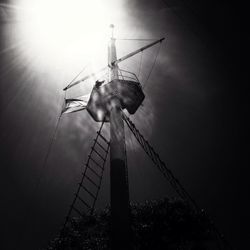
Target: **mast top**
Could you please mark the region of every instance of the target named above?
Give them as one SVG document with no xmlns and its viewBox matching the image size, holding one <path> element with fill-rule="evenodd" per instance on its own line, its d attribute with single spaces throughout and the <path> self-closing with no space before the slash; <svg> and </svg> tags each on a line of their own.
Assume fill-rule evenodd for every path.
<svg viewBox="0 0 250 250">
<path fill-rule="evenodd" d="M 109 26 L 111 29 L 111 39 L 114 39 L 114 26 L 115 28 L 114 24 L 110 24 L 110 26 Z"/>
</svg>

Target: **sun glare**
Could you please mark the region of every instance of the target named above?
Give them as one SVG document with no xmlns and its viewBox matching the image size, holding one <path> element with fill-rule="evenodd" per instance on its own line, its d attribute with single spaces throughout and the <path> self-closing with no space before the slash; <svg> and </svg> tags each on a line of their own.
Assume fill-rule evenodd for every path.
<svg viewBox="0 0 250 250">
<path fill-rule="evenodd" d="M 17 28 L 18 40 L 22 41 L 26 50 L 27 54 L 35 56 L 37 61 L 41 65 L 63 67 L 66 62 L 78 65 L 91 61 L 95 67 L 105 60 L 107 52 L 106 45 L 110 35 L 109 24 L 117 21 L 116 11 L 112 8 L 112 1 L 92 0 L 20 0 L 16 2 L 21 9 L 17 13 L 17 18 L 19 21 Z M 94 57 L 96 61 L 93 63 Z"/>
</svg>

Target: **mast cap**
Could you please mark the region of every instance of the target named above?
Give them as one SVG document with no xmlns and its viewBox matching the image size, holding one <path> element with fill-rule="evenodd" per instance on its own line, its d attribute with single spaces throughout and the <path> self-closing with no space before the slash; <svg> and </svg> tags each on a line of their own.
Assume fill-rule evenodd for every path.
<svg viewBox="0 0 250 250">
<path fill-rule="evenodd" d="M 114 36 L 114 26 L 115 28 L 114 24 L 110 24 L 110 26 L 109 26 L 111 29 L 111 37 L 113 40 Z"/>
</svg>

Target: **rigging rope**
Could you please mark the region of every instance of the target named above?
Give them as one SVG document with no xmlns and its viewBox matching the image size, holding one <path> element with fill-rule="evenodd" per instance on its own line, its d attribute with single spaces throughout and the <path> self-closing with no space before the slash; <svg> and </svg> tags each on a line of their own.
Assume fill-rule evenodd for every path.
<svg viewBox="0 0 250 250">
<path fill-rule="evenodd" d="M 67 89 L 67 87 L 68 87 L 79 77 L 81 73 L 83 73 L 88 66 L 88 64 L 86 64 L 78 74 L 69 82 L 66 88 L 65 93 Z"/>
<path fill-rule="evenodd" d="M 142 64 L 143 50 L 141 53 L 140 64 L 139 66 L 138 79 L 140 76 Z"/>
<path fill-rule="evenodd" d="M 118 39 L 120 38 L 116 39 L 117 40 L 122 40 L 126 41 L 124 40 L 133 41 L 154 41 L 158 39 L 139 39 L 141 38 L 137 39 L 131 39 L 123 38 L 125 39 L 122 38 Z"/>
<path fill-rule="evenodd" d="M 221 249 L 228 249 L 232 250 L 232 248 L 229 243 L 224 236 L 218 229 L 210 218 L 205 212 L 204 210 L 199 208 L 199 207 L 193 199 L 176 178 L 172 173 L 170 169 L 168 169 L 167 165 L 163 162 L 153 148 L 149 143 L 143 136 L 135 126 L 131 120 L 127 117 L 123 111 L 121 111 L 124 120 L 128 126 L 128 127 L 134 135 L 136 139 L 142 147 L 145 152 L 158 168 L 162 173 L 168 180 L 171 185 L 176 192 L 183 200 L 188 202 L 188 203 L 194 211 L 195 212 L 199 214 L 203 214 L 205 217 L 210 227 L 210 229 L 212 229 L 215 234 L 216 240 L 218 239 L 218 243 L 222 243 L 223 244 L 223 248 L 219 245 L 217 246 Z"/>
<path fill-rule="evenodd" d="M 55 128 L 52 134 L 52 136 L 50 140 L 49 146 L 44 159 L 42 166 L 42 170 L 44 170 L 46 167 L 49 156 L 54 142 L 56 138 L 57 133 L 60 121 L 62 114 L 61 115 L 61 111 L 60 109 L 60 113 L 57 119 Z M 38 189 L 40 184 L 41 184 L 42 175 L 42 171 L 37 181 L 37 183 L 35 189 L 34 194 L 36 193 Z M 63 101 L 62 108 L 64 104 L 64 99 Z"/>
<path fill-rule="evenodd" d="M 50 153 L 54 142 L 55 141 L 58 129 L 61 116 L 61 109 L 58 117 L 55 128 L 52 134 L 52 136 L 50 140 L 49 147 L 47 151 L 42 165 L 41 170 L 45 170 Z M 30 200 L 33 201 L 35 198 L 40 186 L 43 175 L 43 172 L 41 171 L 36 181 L 35 187 L 34 187 L 32 195 Z M 22 223 L 26 223 L 27 219 L 27 218 L 30 214 L 31 210 L 32 209 L 34 205 L 33 204 L 29 204 L 27 207 L 26 212 L 23 217 L 24 222 Z M 22 242 L 23 238 L 23 232 L 19 234 L 19 238 L 16 240 L 20 243 L 19 244 Z"/>
<path fill-rule="evenodd" d="M 64 95 L 63 101 L 62 103 L 60 112 L 58 117 L 57 120 L 56 124 L 55 129 L 52 135 L 49 146 L 48 151 L 47 151 L 43 162 L 42 169 L 45 169 L 51 150 L 51 149 L 56 138 L 57 133 L 60 121 L 62 114 L 62 112 L 64 104 L 66 97 L 66 92 L 65 90 Z M 83 69 L 70 81 L 68 85 L 69 85 L 73 82 L 74 82 L 77 77 L 86 69 L 88 65 L 85 65 Z M 42 176 L 42 172 L 37 182 L 36 191 L 34 192 L 36 192 L 40 184 Z"/>
<path fill-rule="evenodd" d="M 88 156 L 87 162 L 85 164 L 85 168 L 82 173 L 81 181 L 78 183 L 78 187 L 73 200 L 67 214 L 65 221 L 61 230 L 60 235 L 61 241 L 65 236 L 65 230 L 69 222 L 70 224 L 72 220 L 72 213 L 75 212 L 78 216 L 82 217 L 87 214 L 92 215 L 94 211 L 95 205 L 100 189 L 102 181 L 104 169 L 107 158 L 109 152 L 110 144 L 108 140 L 102 135 L 102 130 L 106 119 L 104 119 L 98 131 L 91 148 L 90 153 Z M 79 206 L 79 202 L 85 206 Z M 94 173 L 95 178 L 92 177 Z"/>
<path fill-rule="evenodd" d="M 125 158 L 125 169 L 126 181 L 127 187 L 129 187 L 129 183 L 128 170 L 128 166 L 127 155 L 126 142 L 125 129 L 124 132 L 123 136 L 124 136 L 123 140 L 124 144 Z M 125 191 L 127 191 L 127 194 L 129 198 L 129 188 Z M 122 115 L 123 113 L 122 108 L 120 111 Z"/>
<path fill-rule="evenodd" d="M 147 84 L 151 74 L 156 64 L 157 59 L 162 45 L 162 43 L 160 43 L 160 47 L 159 45 L 158 50 L 153 64 L 151 68 L 147 78 L 143 87 L 141 88 L 145 89 L 146 85 Z"/>
</svg>

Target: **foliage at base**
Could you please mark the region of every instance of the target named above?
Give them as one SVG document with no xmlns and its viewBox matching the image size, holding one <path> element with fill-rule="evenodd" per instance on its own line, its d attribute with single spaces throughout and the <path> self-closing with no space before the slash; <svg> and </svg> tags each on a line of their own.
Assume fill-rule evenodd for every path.
<svg viewBox="0 0 250 250">
<path fill-rule="evenodd" d="M 170 200 L 166 198 L 165 199 L 154 201 L 147 201 L 142 204 L 131 204 L 131 224 L 133 235 L 132 241 L 133 245 L 133 249 L 139 250 L 146 249 L 168 249 L 172 250 L 183 249 L 190 250 L 201 249 L 208 249 L 208 245 L 212 238 L 209 224 L 204 215 L 195 213 L 183 201 L 177 200 Z M 91 216 L 85 216 L 81 218 L 73 218 L 67 228 L 61 235 L 50 242 L 47 250 L 84 250 L 88 249 L 95 250 L 103 250 L 110 249 L 110 240 L 109 236 L 110 228 L 110 210 L 108 207 L 100 212 L 96 212 Z"/>
</svg>

